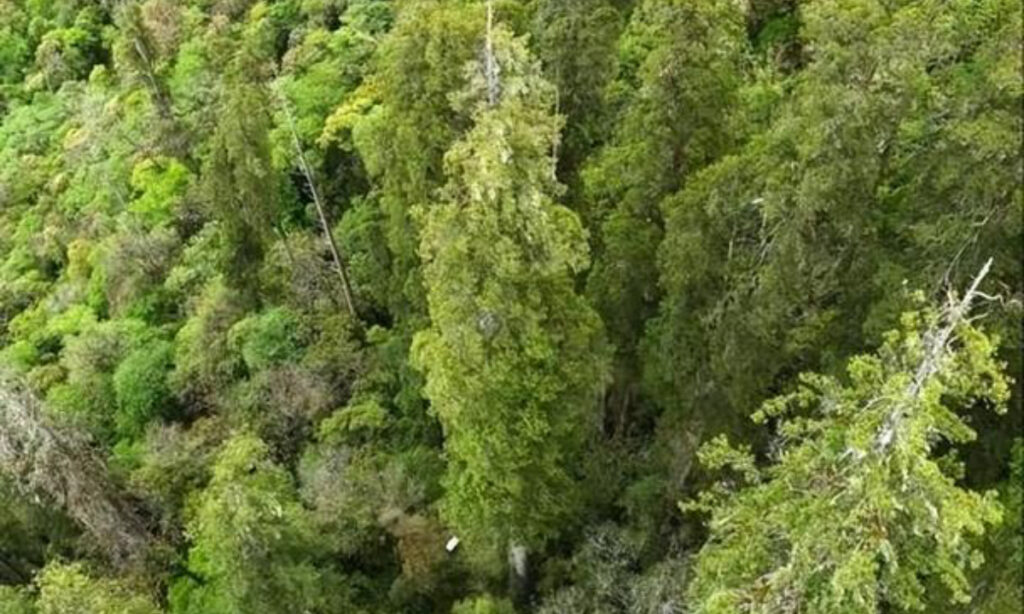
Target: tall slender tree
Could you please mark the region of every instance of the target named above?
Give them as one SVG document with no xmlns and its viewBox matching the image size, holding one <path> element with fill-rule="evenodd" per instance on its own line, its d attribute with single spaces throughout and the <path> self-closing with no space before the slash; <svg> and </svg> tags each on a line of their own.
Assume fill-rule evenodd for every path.
<svg viewBox="0 0 1024 614">
<path fill-rule="evenodd" d="M 741 80 L 741 63 L 744 47 L 742 14 L 737 4 L 721 0 L 679 1 L 652 0 L 638 5 L 622 38 L 618 84 L 623 110 L 614 136 L 583 171 L 586 216 L 596 235 L 595 265 L 588 279 L 588 295 L 607 325 L 610 338 L 616 347 L 615 382 L 608 401 L 613 424 L 621 427 L 640 393 L 641 363 L 636 351 L 648 319 L 655 315 L 660 294 L 656 255 L 664 233 L 659 203 L 683 186 L 688 178 L 728 150 L 731 140 L 730 121 Z"/>
<path fill-rule="evenodd" d="M 426 392 L 444 427 L 448 468 L 442 514 L 471 547 L 512 548 L 519 566 L 524 549 L 542 545 L 569 524 L 580 496 L 575 474 L 583 442 L 597 430 L 597 400 L 605 380 L 606 358 L 599 319 L 574 290 L 573 275 L 588 265 L 585 237 L 577 215 L 553 201 L 560 189 L 556 181 L 554 152 L 561 120 L 553 114 L 554 90 L 541 76 L 523 41 L 499 25 L 487 34 L 482 60 L 470 63 L 468 84 L 455 98 L 456 105 L 472 118 L 472 129 L 446 153 L 445 167 L 448 180 L 439 201 L 422 211 L 423 231 L 421 247 L 432 325 L 414 341 L 414 361 L 427 375 Z"/>
<path fill-rule="evenodd" d="M 222 225 L 226 240 L 225 269 L 237 290 L 250 294 L 256 289 L 255 276 L 267 242 L 277 223 L 279 177 L 272 164 L 269 134 L 272 124 L 273 101 L 265 84 L 269 77 L 269 66 L 258 42 L 248 40 L 240 44 L 223 80 L 218 125 L 212 137 L 212 148 L 203 171 L 210 211 Z"/>
</svg>

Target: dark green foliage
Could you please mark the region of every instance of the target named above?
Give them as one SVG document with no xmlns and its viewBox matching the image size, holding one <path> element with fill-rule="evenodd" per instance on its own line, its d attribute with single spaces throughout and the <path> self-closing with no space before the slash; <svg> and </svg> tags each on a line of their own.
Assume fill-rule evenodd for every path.
<svg viewBox="0 0 1024 614">
<path fill-rule="evenodd" d="M 370 174 L 379 180 L 379 202 L 385 217 L 387 243 L 392 255 L 392 273 L 388 292 L 392 312 L 402 316 L 411 316 L 424 310 L 422 282 L 417 265 L 417 233 L 411 217 L 411 208 L 427 204 L 444 179 L 442 163 L 445 152 L 466 124 L 450 105 L 449 96 L 463 86 L 465 64 L 478 52 L 482 23 L 480 5 L 469 3 L 431 0 L 405 3 L 396 16 L 395 25 L 379 51 L 378 60 L 380 68 L 366 85 L 368 101 L 361 103 L 366 112 L 353 121 L 352 138 Z"/>
<path fill-rule="evenodd" d="M 221 86 L 221 97 L 209 156 L 206 161 L 203 176 L 207 178 L 206 197 L 212 215 L 219 221 L 226 240 L 223 249 L 224 268 L 235 291 L 243 295 L 251 295 L 255 284 L 254 273 L 263 255 L 267 241 L 279 224 L 280 200 L 280 179 L 272 164 L 269 132 L 272 125 L 271 95 L 265 83 L 268 67 L 262 29 L 256 25 L 253 42 L 245 41 L 235 51 Z"/>
<path fill-rule="evenodd" d="M 575 181 L 577 169 L 594 147 L 609 137 L 610 114 L 606 106 L 605 91 L 615 74 L 617 40 L 625 20 L 615 1 L 606 0 L 541 0 L 535 10 L 535 43 L 546 77 L 557 89 L 556 111 L 567 119 L 558 149 L 559 176 L 564 182 Z"/>
<path fill-rule="evenodd" d="M 118 412 L 114 422 L 119 435 L 133 437 L 138 436 L 149 422 L 156 418 L 167 418 L 174 404 L 173 397 L 167 380 L 172 366 L 173 349 L 169 342 L 157 340 L 128 354 L 118 366 L 113 375 L 114 392 L 117 400 Z"/>
<path fill-rule="evenodd" d="M 615 383 L 609 396 L 609 408 L 620 415 L 613 420 L 624 423 L 629 412 L 643 409 L 637 349 L 647 322 L 656 312 L 661 290 L 656 256 L 664 233 L 659 202 L 686 184 L 692 175 L 728 150 L 731 141 L 730 114 L 734 113 L 744 42 L 741 35 L 741 14 L 730 2 L 665 2 L 660 0 L 640 3 L 621 39 L 619 77 L 612 90 L 620 111 L 615 134 L 583 171 L 585 212 L 601 248 L 588 278 L 588 295 L 602 316 L 616 349 Z"/>
</svg>

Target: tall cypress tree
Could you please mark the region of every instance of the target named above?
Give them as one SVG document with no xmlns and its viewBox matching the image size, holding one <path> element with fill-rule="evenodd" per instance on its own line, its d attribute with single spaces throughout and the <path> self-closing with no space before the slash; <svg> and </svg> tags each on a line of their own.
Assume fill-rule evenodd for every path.
<svg viewBox="0 0 1024 614">
<path fill-rule="evenodd" d="M 376 72 L 369 78 L 367 90 L 373 93 L 380 105 L 355 130 L 354 139 L 364 164 L 376 183 L 390 258 L 391 272 L 387 293 L 390 312 L 397 322 L 419 325 L 424 309 L 423 285 L 417 256 L 418 232 L 410 213 L 414 207 L 424 205 L 444 182 L 443 165 L 444 154 L 465 127 L 464 118 L 451 105 L 448 94 L 463 87 L 463 67 L 475 54 L 474 41 L 480 37 L 482 13 L 477 3 L 447 0 L 430 0 L 426 2 L 399 3 L 396 7 L 396 22 L 377 52 Z"/>
<path fill-rule="evenodd" d="M 223 88 L 218 125 L 211 138 L 212 146 L 203 170 L 210 212 L 223 226 L 226 242 L 225 269 L 236 290 L 252 296 L 258 284 L 255 278 L 266 244 L 277 222 L 279 177 L 272 164 L 269 134 L 272 127 L 272 100 L 265 84 L 268 75 L 265 51 L 251 41 L 245 41 L 239 46 L 223 79 Z"/>
<path fill-rule="evenodd" d="M 599 319 L 575 291 L 573 276 L 587 265 L 586 239 L 577 215 L 553 201 L 560 189 L 555 179 L 555 150 L 561 122 L 552 112 L 555 94 L 521 41 L 500 26 L 488 35 L 482 61 L 470 63 L 468 85 L 452 99 L 472 118 L 473 128 L 446 153 L 447 182 L 437 203 L 423 213 L 422 253 L 432 325 L 414 341 L 414 361 L 427 375 L 426 392 L 444 427 L 448 467 L 442 515 L 473 548 L 536 547 L 562 530 L 576 509 L 579 491 L 575 477 L 581 447 L 598 426 L 597 399 L 605 379 L 607 361 Z"/>
</svg>

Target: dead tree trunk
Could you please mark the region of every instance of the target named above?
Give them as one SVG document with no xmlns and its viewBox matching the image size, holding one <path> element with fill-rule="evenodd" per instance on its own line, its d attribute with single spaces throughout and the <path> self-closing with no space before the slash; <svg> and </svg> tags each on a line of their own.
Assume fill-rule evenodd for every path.
<svg viewBox="0 0 1024 614">
<path fill-rule="evenodd" d="M 299 165 L 310 189 L 322 228 L 326 242 L 332 256 L 333 262 L 341 283 L 344 301 L 348 311 L 354 320 L 358 318 L 353 299 L 348 275 L 335 240 L 320 194 L 315 183 L 312 171 L 305 157 L 288 102 L 283 93 L 276 91 L 288 124 Z"/>
<path fill-rule="evenodd" d="M 491 0 L 488 0 L 486 8 L 487 14 L 484 59 L 484 66 L 487 88 L 488 106 L 493 107 L 497 104 L 500 93 L 500 83 L 499 79 L 500 67 L 497 61 L 494 53 L 493 36 L 493 8 Z"/>
<path fill-rule="evenodd" d="M 950 342 L 956 329 L 967 316 L 974 301 L 980 295 L 979 286 L 990 270 L 992 263 L 991 257 L 984 265 L 961 299 L 957 299 L 950 293 L 938 323 L 923 334 L 924 356 L 903 396 L 909 404 L 918 400 L 926 385 L 940 370 L 944 361 L 948 358 Z M 907 415 L 902 404 L 889 414 L 876 437 L 876 449 L 881 454 L 886 453 L 895 441 L 902 436 L 902 425 Z"/>
<path fill-rule="evenodd" d="M 39 400 L 10 376 L 0 372 L 0 471 L 9 476 L 16 487 L 26 494 L 47 497 L 62 507 L 68 515 L 85 529 L 110 556 L 112 562 L 123 568 L 136 566 L 144 562 L 152 539 L 141 519 L 109 480 L 104 464 L 92 450 L 85 439 L 70 430 L 57 428 L 44 415 Z"/>
<path fill-rule="evenodd" d="M 509 594 L 516 605 L 522 606 L 527 603 L 530 592 L 530 582 L 528 564 L 528 552 L 525 546 L 515 543 L 510 543 L 508 550 L 508 572 Z"/>
</svg>

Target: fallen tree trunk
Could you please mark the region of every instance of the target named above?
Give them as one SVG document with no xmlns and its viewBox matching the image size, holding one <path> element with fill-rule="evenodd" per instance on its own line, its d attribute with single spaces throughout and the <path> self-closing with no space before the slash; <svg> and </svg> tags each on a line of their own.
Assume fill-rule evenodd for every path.
<svg viewBox="0 0 1024 614">
<path fill-rule="evenodd" d="M 91 535 L 118 567 L 126 568 L 144 563 L 151 539 L 144 522 L 110 481 L 105 465 L 83 437 L 70 429 L 57 427 L 43 413 L 40 401 L 11 375 L 0 372 L 0 471 L 8 476 L 20 491 L 30 496 L 43 496 L 52 500 Z"/>
</svg>

